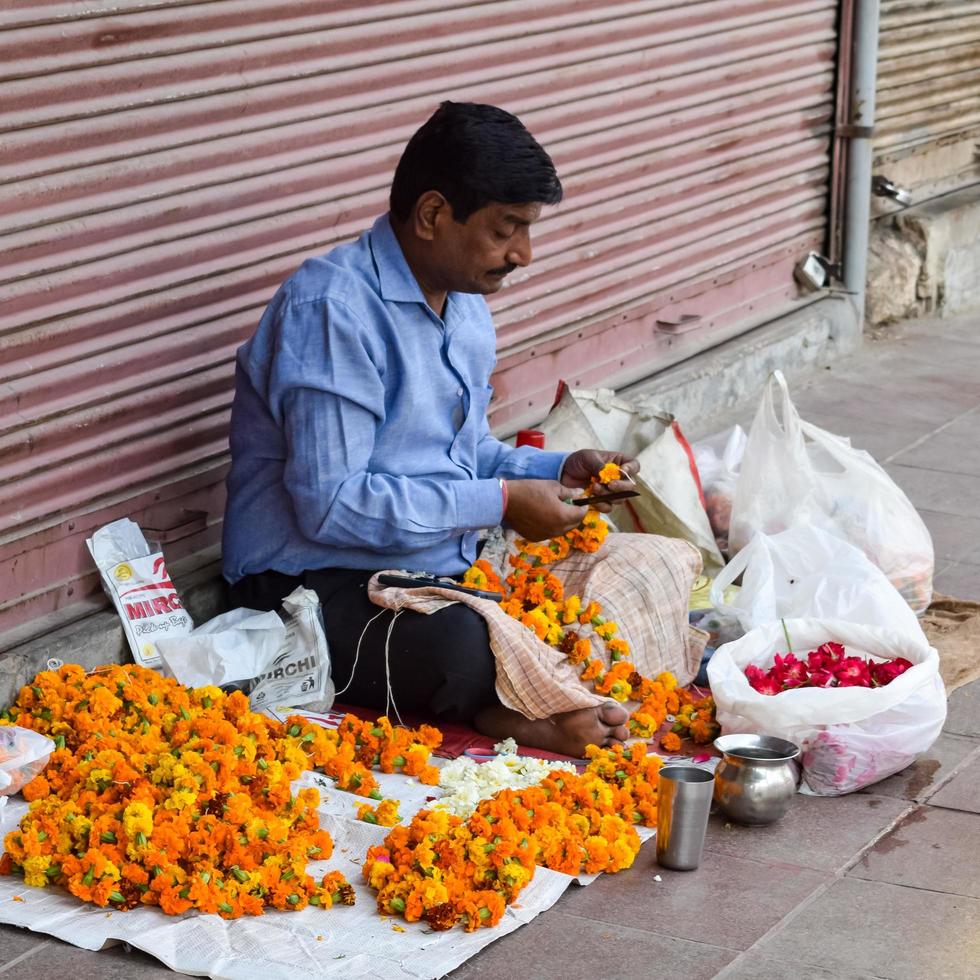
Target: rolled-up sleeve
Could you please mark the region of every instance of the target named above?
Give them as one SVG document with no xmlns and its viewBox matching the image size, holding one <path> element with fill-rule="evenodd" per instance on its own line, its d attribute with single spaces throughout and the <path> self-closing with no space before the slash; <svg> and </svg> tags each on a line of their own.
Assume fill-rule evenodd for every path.
<svg viewBox="0 0 980 980">
<path fill-rule="evenodd" d="M 284 483 L 302 533 L 309 539 L 324 545 L 373 551 L 405 553 L 420 550 L 466 530 L 490 526 L 501 520 L 502 500 L 498 479 L 446 480 L 444 476 L 404 475 L 369 470 L 378 429 L 385 419 L 384 350 L 372 345 L 371 335 L 344 304 L 334 300 L 295 307 L 287 304 L 280 310 L 280 344 L 270 382 L 270 401 L 280 415 L 286 443 Z"/>
</svg>

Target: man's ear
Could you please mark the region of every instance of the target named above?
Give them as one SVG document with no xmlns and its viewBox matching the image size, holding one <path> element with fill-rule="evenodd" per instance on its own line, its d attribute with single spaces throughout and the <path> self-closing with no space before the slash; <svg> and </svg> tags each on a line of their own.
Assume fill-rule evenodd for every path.
<svg viewBox="0 0 980 980">
<path fill-rule="evenodd" d="M 435 236 L 436 225 L 440 220 L 444 221 L 448 217 L 451 221 L 451 209 L 449 203 L 439 191 L 431 190 L 422 194 L 417 200 L 413 214 L 415 234 L 422 240 L 431 241 Z"/>
</svg>

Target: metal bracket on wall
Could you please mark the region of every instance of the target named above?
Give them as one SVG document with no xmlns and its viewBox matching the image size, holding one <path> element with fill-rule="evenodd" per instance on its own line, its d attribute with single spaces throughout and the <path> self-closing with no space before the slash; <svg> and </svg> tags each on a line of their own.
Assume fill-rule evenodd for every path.
<svg viewBox="0 0 980 980">
<path fill-rule="evenodd" d="M 811 251 L 794 266 L 794 276 L 802 288 L 807 291 L 816 291 L 822 289 L 829 288 L 832 280 L 840 281 L 842 277 L 842 266 L 840 262 L 833 262 L 818 253 Z"/>
</svg>

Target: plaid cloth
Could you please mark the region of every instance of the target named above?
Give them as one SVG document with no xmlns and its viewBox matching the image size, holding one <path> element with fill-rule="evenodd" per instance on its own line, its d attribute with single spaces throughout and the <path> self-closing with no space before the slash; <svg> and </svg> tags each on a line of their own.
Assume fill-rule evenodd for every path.
<svg viewBox="0 0 980 980">
<path fill-rule="evenodd" d="M 632 662 L 640 673 L 651 678 L 666 670 L 674 674 L 682 686 L 694 679 L 708 635 L 688 625 L 689 594 L 702 566 L 700 552 L 685 540 L 648 534 L 611 533 L 599 551 L 591 554 L 574 551 L 550 570 L 564 581 L 566 595 L 578 594 L 584 602 L 599 601 L 605 619 L 617 622 L 620 636 L 630 644 Z M 562 652 L 547 645 L 530 630 L 505 613 L 496 602 L 434 587 L 411 589 L 378 586 L 376 575 L 368 584 L 369 598 L 380 607 L 430 614 L 453 602 L 462 602 L 481 614 L 487 622 L 491 648 L 496 658 L 496 690 L 502 704 L 534 720 L 606 702 L 579 678 L 581 667 L 571 665 Z M 609 662 L 601 639 L 593 639 L 593 657 Z M 506 557 L 503 548 L 497 558 L 498 571 Z M 483 556 L 495 564 L 486 549 Z"/>
</svg>

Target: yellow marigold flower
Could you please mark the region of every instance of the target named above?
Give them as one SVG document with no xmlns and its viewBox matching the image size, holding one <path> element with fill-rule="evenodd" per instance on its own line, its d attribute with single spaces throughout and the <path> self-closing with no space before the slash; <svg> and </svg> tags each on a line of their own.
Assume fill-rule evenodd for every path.
<svg viewBox="0 0 980 980">
<path fill-rule="evenodd" d="M 595 632 L 604 640 L 610 640 L 618 630 L 618 625 L 612 621 L 607 621 L 595 627 Z"/>
<path fill-rule="evenodd" d="M 174 790 L 165 800 L 163 804 L 165 809 L 179 811 L 191 806 L 196 802 L 197 794 L 191 790 Z"/>
<path fill-rule="evenodd" d="M 123 812 L 123 828 L 128 837 L 133 838 L 139 833 L 147 837 L 151 836 L 153 829 L 153 815 L 150 809 L 145 803 L 133 802 L 126 806 Z"/>
<path fill-rule="evenodd" d="M 618 464 L 611 462 L 607 462 L 600 470 L 598 476 L 599 480 L 603 485 L 621 479 L 621 469 Z"/>
<path fill-rule="evenodd" d="M 51 860 L 49 856 L 41 855 L 35 855 L 26 858 L 23 863 L 23 868 L 25 884 L 35 887 L 43 887 L 49 882 L 45 872 L 50 865 Z"/>
</svg>

